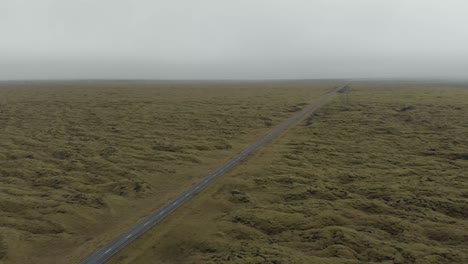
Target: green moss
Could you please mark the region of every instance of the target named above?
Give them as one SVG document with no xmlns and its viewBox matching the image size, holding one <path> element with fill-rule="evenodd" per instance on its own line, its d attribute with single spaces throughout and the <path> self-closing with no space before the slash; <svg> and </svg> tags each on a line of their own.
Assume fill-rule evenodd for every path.
<svg viewBox="0 0 468 264">
<path fill-rule="evenodd" d="M 11 246 L 7 249 L 0 244 L 0 257 L 5 256 L 7 262 L 21 263 L 77 262 L 104 242 L 109 240 L 178 194 L 250 143 L 290 116 L 290 110 L 306 100 L 312 102 L 326 90 L 328 84 L 165 84 L 143 83 L 80 83 L 12 84 L 0 88 L 0 233 Z"/>
<path fill-rule="evenodd" d="M 182 263 L 440 263 L 468 263 L 467 216 L 468 192 L 468 164 L 465 158 L 468 136 L 468 89 L 430 85 L 422 87 L 417 84 L 375 84 L 355 85 L 349 94 L 342 93 L 331 102 L 244 163 L 184 209 L 182 218 L 175 217 L 153 230 L 122 252 L 130 260 L 115 263 L 146 263 L 151 258 L 166 263 L 174 263 L 176 259 Z M 161 254 L 160 247 L 151 243 L 152 248 L 143 246 L 150 238 L 159 239 L 162 233 L 173 240 L 182 239 L 175 230 L 185 227 L 189 221 L 192 227 L 204 226 L 204 231 L 187 237 L 194 241 L 217 241 L 216 251 L 200 251 L 190 247 L 191 253 L 179 259 L 170 254 Z M 239 202 L 238 197 L 247 197 L 251 202 Z M 222 204 L 223 210 L 217 209 Z M 225 234 L 220 237 L 216 233 Z"/>
</svg>

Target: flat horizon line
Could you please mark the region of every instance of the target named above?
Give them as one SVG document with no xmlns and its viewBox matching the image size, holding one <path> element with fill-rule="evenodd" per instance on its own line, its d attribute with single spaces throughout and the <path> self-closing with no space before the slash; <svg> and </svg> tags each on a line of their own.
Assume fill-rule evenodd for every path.
<svg viewBox="0 0 468 264">
<path fill-rule="evenodd" d="M 446 82 L 455 83 L 468 83 L 468 79 L 450 78 L 407 78 L 403 77 L 387 78 L 371 77 L 373 78 L 362 77 L 364 78 L 274 78 L 268 79 L 256 78 L 248 79 L 250 78 L 242 79 L 201 79 L 167 79 L 145 78 L 114 78 L 59 78 L 37 79 L 0 79 L 0 84 L 11 83 L 104 83 L 108 82 L 129 83 L 266 83 L 270 82 L 274 83 L 293 82 L 324 82 L 341 81 L 364 82 L 374 81 L 387 82 L 435 82 L 442 83 Z"/>
</svg>

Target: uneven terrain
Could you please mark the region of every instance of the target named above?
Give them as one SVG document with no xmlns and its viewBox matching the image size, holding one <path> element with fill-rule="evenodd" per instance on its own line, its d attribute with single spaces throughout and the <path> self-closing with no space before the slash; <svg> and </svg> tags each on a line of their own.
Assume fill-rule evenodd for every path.
<svg viewBox="0 0 468 264">
<path fill-rule="evenodd" d="M 113 258 L 111 263 L 419 263 L 468 263 L 468 87 L 437 84 L 420 84 L 364 83 L 353 85 L 351 92 L 342 94 L 275 141 L 261 150 L 160 224 Z"/>
<path fill-rule="evenodd" d="M 211 84 L 120 82 L 106 82 L 98 83 L 70 82 L 66 83 L 5 83 L 0 85 L 0 263 L 75 263 L 171 199 L 277 125 L 315 100 L 333 86 L 332 84 L 302 83 Z"/>
</svg>

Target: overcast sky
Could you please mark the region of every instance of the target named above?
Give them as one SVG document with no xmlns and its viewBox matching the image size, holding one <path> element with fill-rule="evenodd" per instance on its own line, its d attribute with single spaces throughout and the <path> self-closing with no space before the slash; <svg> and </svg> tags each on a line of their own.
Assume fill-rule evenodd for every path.
<svg viewBox="0 0 468 264">
<path fill-rule="evenodd" d="M 468 1 L 462 0 L 211 0 L 0 0 L 0 79 L 85 79 L 108 78 L 129 79 L 236 79 L 373 78 L 447 78 L 468 79 Z"/>
</svg>

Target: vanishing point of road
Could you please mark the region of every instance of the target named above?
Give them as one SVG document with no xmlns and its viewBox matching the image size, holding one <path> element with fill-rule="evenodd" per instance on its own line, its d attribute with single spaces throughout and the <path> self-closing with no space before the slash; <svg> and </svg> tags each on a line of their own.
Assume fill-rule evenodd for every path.
<svg viewBox="0 0 468 264">
<path fill-rule="evenodd" d="M 296 115 L 286 121 L 260 140 L 244 150 L 221 167 L 205 177 L 199 182 L 170 202 L 158 210 L 147 217 L 142 221 L 107 244 L 82 261 L 81 264 L 99 264 L 103 263 L 107 260 L 160 222 L 181 206 L 208 186 L 214 181 L 232 169 L 247 157 L 291 126 L 322 105 L 326 101 L 332 97 L 337 93 L 345 90 L 350 85 L 348 84 L 331 91 L 322 96 L 319 100 L 313 103 Z"/>
</svg>

